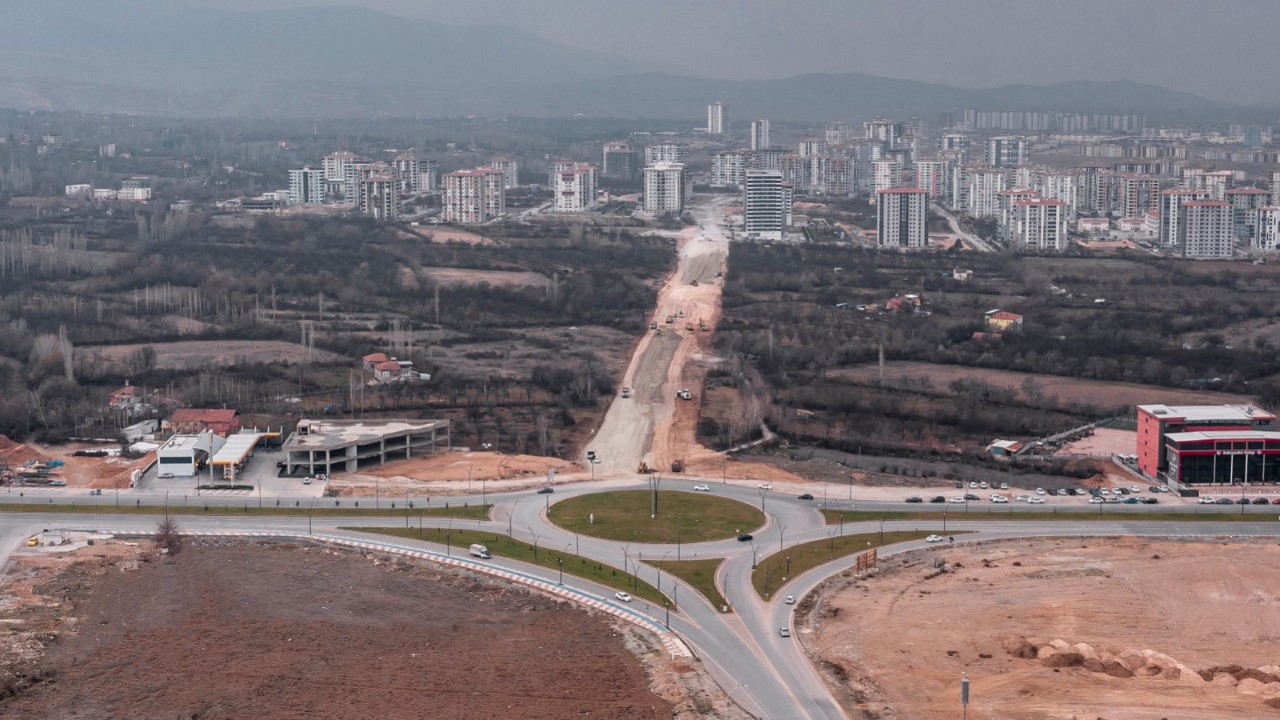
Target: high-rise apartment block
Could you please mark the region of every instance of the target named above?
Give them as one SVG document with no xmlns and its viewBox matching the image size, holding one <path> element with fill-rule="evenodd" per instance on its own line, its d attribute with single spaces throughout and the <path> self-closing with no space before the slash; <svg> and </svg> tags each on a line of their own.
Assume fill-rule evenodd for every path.
<svg viewBox="0 0 1280 720">
<path fill-rule="evenodd" d="M 1280 206 L 1280 170 L 1271 171 L 1269 184 L 1271 195 L 1271 199 L 1269 204 L 1272 206 Z"/>
<path fill-rule="evenodd" d="M 305 167 L 301 169 L 289 169 L 289 204 L 322 204 L 325 200 L 326 183 L 323 170 L 317 168 Z"/>
<path fill-rule="evenodd" d="M 1190 201 L 1199 201 L 1208 200 L 1208 194 L 1205 190 L 1189 187 L 1181 187 L 1168 189 L 1161 192 L 1159 202 L 1159 223 L 1157 235 L 1157 243 L 1166 246 L 1176 246 L 1179 242 L 1179 217 L 1183 203 Z"/>
<path fill-rule="evenodd" d="M 762 150 L 771 146 L 770 131 L 770 122 L 767 118 L 754 121 L 750 123 L 750 149 L 754 151 Z"/>
<path fill-rule="evenodd" d="M 975 218 L 994 217 L 998 216 L 1000 211 L 999 193 L 1006 189 L 1007 175 L 1004 171 L 990 168 L 971 168 L 968 173 L 965 188 L 966 202 L 964 206 L 968 213 Z"/>
<path fill-rule="evenodd" d="M 1029 143 L 1023 138 L 1015 136 L 999 136 L 986 139 L 986 163 L 992 167 L 1003 168 L 1012 168 L 1027 163 L 1029 155 Z"/>
<path fill-rule="evenodd" d="M 348 151 L 338 151 L 325 156 L 323 162 L 324 177 L 328 180 L 346 182 L 349 172 L 348 168 L 353 164 L 365 160 Z"/>
<path fill-rule="evenodd" d="M 920 160 L 915 163 L 914 171 L 915 175 L 914 180 L 915 187 L 926 190 L 931 199 L 940 204 L 946 204 L 948 192 L 948 183 L 947 162 L 938 160 Z"/>
<path fill-rule="evenodd" d="M 1228 259 L 1232 257 L 1234 245 L 1233 209 L 1228 202 L 1211 200 L 1201 201 L 1183 201 L 1179 216 L 1179 246 L 1183 257 L 1195 259 Z"/>
<path fill-rule="evenodd" d="M 414 151 L 410 150 L 397 156 L 391 163 L 400 184 L 400 192 L 414 194 L 435 192 L 438 187 L 438 166 L 436 161 L 419 159 Z"/>
<path fill-rule="evenodd" d="M 928 245 L 927 228 L 927 215 L 928 193 L 923 189 L 911 187 L 891 187 L 877 190 L 877 245 L 882 248 L 924 248 Z"/>
<path fill-rule="evenodd" d="M 1059 200 L 1043 199 L 1029 199 L 1016 202 L 1015 228 L 1011 238 L 1011 247 L 1035 251 L 1062 251 L 1066 245 L 1066 221 L 1065 214 L 1066 204 Z"/>
<path fill-rule="evenodd" d="M 1269 251 L 1280 250 L 1280 206 L 1265 206 L 1257 212 L 1256 224 L 1252 241 L 1253 249 Z"/>
<path fill-rule="evenodd" d="M 1258 188 L 1234 188 L 1226 191 L 1225 198 L 1233 207 L 1233 220 L 1236 232 L 1241 237 L 1248 239 L 1253 237 L 1256 227 L 1258 210 L 1269 204 L 1270 197 L 1268 191 Z"/>
<path fill-rule="evenodd" d="M 751 153 L 742 150 L 718 152 L 711 157 L 711 167 L 710 184 L 714 186 L 723 186 L 742 187 L 746 172 L 751 166 Z"/>
<path fill-rule="evenodd" d="M 872 197 L 878 201 L 878 192 L 883 189 L 891 188 L 897 186 L 901 182 L 902 166 L 901 160 L 874 160 L 870 164 L 870 190 Z"/>
<path fill-rule="evenodd" d="M 475 168 L 477 169 L 455 171 L 444 176 L 443 218 L 446 222 L 473 224 L 489 221 L 505 214 L 505 173 L 493 168 Z"/>
<path fill-rule="evenodd" d="M 629 144 L 620 142 L 607 143 L 603 146 L 601 172 L 603 176 L 620 179 L 631 179 L 635 177 L 639 169 L 636 155 Z"/>
<path fill-rule="evenodd" d="M 519 168 L 518 161 L 510 157 L 503 156 L 494 158 L 489 162 L 489 167 L 501 171 L 504 177 L 504 189 L 512 189 L 519 186 L 518 172 Z"/>
<path fill-rule="evenodd" d="M 781 171 L 749 170 L 745 176 L 743 185 L 744 227 L 746 237 L 750 239 L 781 240 L 785 230 L 791 223 L 792 190 L 789 184 L 785 183 Z"/>
<path fill-rule="evenodd" d="M 688 160 L 688 147 L 683 144 L 671 142 L 653 144 L 645 147 L 644 152 L 645 166 L 661 163 L 676 163 L 685 164 Z"/>
<path fill-rule="evenodd" d="M 1149 210 L 1158 210 L 1159 203 L 1160 183 L 1158 178 L 1146 175 L 1121 175 L 1119 179 L 1119 211 L 1122 218 L 1134 218 L 1143 217 Z"/>
<path fill-rule="evenodd" d="M 400 217 L 400 197 L 399 186 L 395 173 L 388 167 L 384 166 L 376 169 L 357 180 L 357 203 L 360 213 L 378 220 L 390 221 Z"/>
<path fill-rule="evenodd" d="M 596 170 L 594 166 L 584 163 L 579 163 L 561 168 L 555 177 L 555 182 L 552 186 L 553 196 L 553 211 L 559 213 L 585 212 L 595 205 L 597 190 Z"/>
<path fill-rule="evenodd" d="M 658 162 L 647 165 L 644 169 L 644 180 L 643 207 L 646 212 L 657 214 L 677 214 L 683 211 L 692 189 L 688 186 L 688 178 L 684 164 L 671 162 Z"/>
<path fill-rule="evenodd" d="M 728 107 L 721 102 L 717 101 L 707 106 L 707 122 L 706 129 L 709 134 L 721 135 L 729 132 L 730 124 L 728 113 Z"/>
</svg>

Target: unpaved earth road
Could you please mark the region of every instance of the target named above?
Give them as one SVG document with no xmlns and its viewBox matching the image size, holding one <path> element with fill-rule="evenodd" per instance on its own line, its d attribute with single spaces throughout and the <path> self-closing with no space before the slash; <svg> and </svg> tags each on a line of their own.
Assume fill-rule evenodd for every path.
<svg viewBox="0 0 1280 720">
<path fill-rule="evenodd" d="M 727 199 L 716 199 L 694 212 L 704 229 L 690 228 L 683 232 L 678 242 L 678 265 L 659 293 L 657 306 L 650 319 L 658 325 L 639 341 L 621 384 L 632 389 L 631 399 L 615 398 L 598 432 L 586 450 L 594 451 L 601 462 L 596 467 L 596 475 L 634 474 L 642 461 L 662 472 L 669 471 L 672 459 L 690 460 L 715 453 L 695 444 L 695 430 L 703 370 L 694 362 L 709 353 L 712 334 L 720 316 L 723 276 L 729 250 L 728 238 L 718 221 Z M 694 393 L 692 401 L 677 400 L 676 392 L 686 387 Z M 665 322 L 672 315 L 673 323 Z"/>
</svg>

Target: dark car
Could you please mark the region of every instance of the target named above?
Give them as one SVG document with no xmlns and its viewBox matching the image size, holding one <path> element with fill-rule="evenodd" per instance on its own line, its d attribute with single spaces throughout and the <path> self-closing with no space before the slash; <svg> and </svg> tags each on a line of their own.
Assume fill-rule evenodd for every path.
<svg viewBox="0 0 1280 720">
<path fill-rule="evenodd" d="M 1248 505 L 1250 501 L 1246 498 L 1239 498 L 1241 499 L 1235 501 L 1236 504 L 1243 505 Z"/>
<path fill-rule="evenodd" d="M 1272 500 L 1272 504 L 1275 505 L 1280 505 L 1280 498 L 1276 498 Z"/>
<path fill-rule="evenodd" d="M 954 486 L 958 489 L 963 489 L 965 484 L 961 481 L 956 481 Z"/>
<path fill-rule="evenodd" d="M 923 498 L 913 496 L 906 498 L 905 502 L 910 503 L 923 503 Z"/>
<path fill-rule="evenodd" d="M 1228 498 L 1219 498 L 1216 502 L 1216 504 L 1221 505 L 1230 505 L 1234 504 L 1233 501 Z"/>
<path fill-rule="evenodd" d="M 932 498 L 931 497 L 930 502 L 933 503 L 946 503 L 947 501 L 946 496 L 936 496 Z"/>
<path fill-rule="evenodd" d="M 1139 499 L 1134 497 L 1124 498 L 1123 503 L 1126 504 L 1139 504 Z"/>
<path fill-rule="evenodd" d="M 554 488 L 549 486 L 545 486 L 538 489 L 536 494 L 549 494 L 554 492 Z"/>
<path fill-rule="evenodd" d="M 1154 497 L 1146 497 L 1142 499 L 1142 503 L 1147 504 L 1153 505 L 1159 503 L 1158 499 Z"/>
<path fill-rule="evenodd" d="M 976 501 L 980 499 L 977 495 L 970 493 L 966 493 L 963 498 L 967 501 Z"/>
<path fill-rule="evenodd" d="M 798 496 L 798 499 L 805 500 L 814 500 L 813 494 L 805 493 Z"/>
<path fill-rule="evenodd" d="M 1271 503 L 1265 498 L 1260 497 L 1255 499 L 1251 502 L 1255 505 L 1267 505 Z"/>
<path fill-rule="evenodd" d="M 748 533 L 741 533 L 737 535 L 737 540 L 741 542 L 747 542 L 752 540 L 753 536 Z"/>
<path fill-rule="evenodd" d="M 1067 493 L 1071 496 L 1075 496 L 1079 494 L 1075 488 L 1067 488 Z"/>
</svg>

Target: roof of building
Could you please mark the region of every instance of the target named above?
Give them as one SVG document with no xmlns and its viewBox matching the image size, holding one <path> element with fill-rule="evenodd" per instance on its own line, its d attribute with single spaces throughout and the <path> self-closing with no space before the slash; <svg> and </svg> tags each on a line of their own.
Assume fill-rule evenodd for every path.
<svg viewBox="0 0 1280 720">
<path fill-rule="evenodd" d="M 384 420 L 304 420 L 299 422 L 298 430 L 287 439 L 282 448 L 287 451 L 330 450 L 377 441 L 386 437 L 425 432 L 448 426 L 448 420 L 427 420 L 388 419 Z"/>
<path fill-rule="evenodd" d="M 1065 202 L 1054 199 L 1049 199 L 1038 198 L 1034 199 L 1019 201 L 1014 204 L 1017 206 L 1064 206 Z"/>
<path fill-rule="evenodd" d="M 127 385 L 112 392 L 112 396 L 136 396 L 139 392 L 137 386 Z"/>
<path fill-rule="evenodd" d="M 1250 187 L 1251 188 L 1235 188 L 1227 190 L 1225 194 L 1255 194 L 1270 195 L 1269 191 L 1263 189 Z"/>
<path fill-rule="evenodd" d="M 173 412 L 170 421 L 174 423 L 225 423 L 232 422 L 235 418 L 237 411 L 233 409 L 213 409 L 179 408 Z"/>
<path fill-rule="evenodd" d="M 988 318 L 1003 320 L 1018 320 L 1022 319 L 1022 316 L 1018 314 L 1006 311 L 996 311 L 988 314 Z"/>
<path fill-rule="evenodd" d="M 379 362 L 374 365 L 374 369 L 382 371 L 393 371 L 398 370 L 403 366 L 397 361 L 386 360 L 386 361 Z"/>
<path fill-rule="evenodd" d="M 1202 189 L 1183 186 L 1167 189 L 1160 192 L 1164 195 L 1187 194 L 1207 194 L 1207 191 Z"/>
<path fill-rule="evenodd" d="M 927 194 L 927 190 L 923 188 L 911 187 L 893 187 L 876 190 L 878 194 Z"/>
<path fill-rule="evenodd" d="M 191 449 L 199 449 L 199 443 L 201 439 L 201 435 L 193 434 L 179 434 L 171 436 L 161 447 L 159 451 Z"/>
<path fill-rule="evenodd" d="M 1252 405 L 1228 405 L 1169 406 L 1162 404 L 1138 405 L 1138 410 L 1158 417 L 1183 419 L 1189 421 L 1220 421 L 1264 419 L 1275 419 L 1275 415 Z"/>
<path fill-rule="evenodd" d="M 264 434 L 255 432 L 242 432 L 228 436 L 222 448 L 218 450 L 210 461 L 212 465 L 235 465 L 242 464 L 244 460 L 261 439 Z"/>
<path fill-rule="evenodd" d="M 387 361 L 389 358 L 385 353 L 377 352 L 378 353 L 373 353 L 363 356 L 362 361 L 370 363 L 378 363 Z"/>
<path fill-rule="evenodd" d="M 1170 433 L 1165 436 L 1167 441 L 1178 443 L 1212 440 L 1253 440 L 1257 439 L 1274 440 L 1280 440 L 1280 431 L 1259 431 L 1255 430 L 1239 431 L 1220 430 L 1218 431 L 1203 431 L 1176 433 Z"/>
<path fill-rule="evenodd" d="M 1230 204 L 1224 201 L 1202 200 L 1193 200 L 1189 201 L 1184 201 L 1181 206 L 1188 207 L 1230 207 Z"/>
</svg>

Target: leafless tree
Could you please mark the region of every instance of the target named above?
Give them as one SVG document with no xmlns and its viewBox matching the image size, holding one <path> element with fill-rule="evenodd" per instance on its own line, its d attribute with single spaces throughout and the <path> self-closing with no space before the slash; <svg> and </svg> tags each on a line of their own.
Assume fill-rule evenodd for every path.
<svg viewBox="0 0 1280 720">
<path fill-rule="evenodd" d="M 182 543 L 182 537 L 179 531 L 176 521 L 170 516 L 166 515 L 164 519 L 157 527 L 155 537 L 155 541 L 159 547 L 165 550 L 171 555 L 176 555 L 181 551 Z"/>
</svg>

